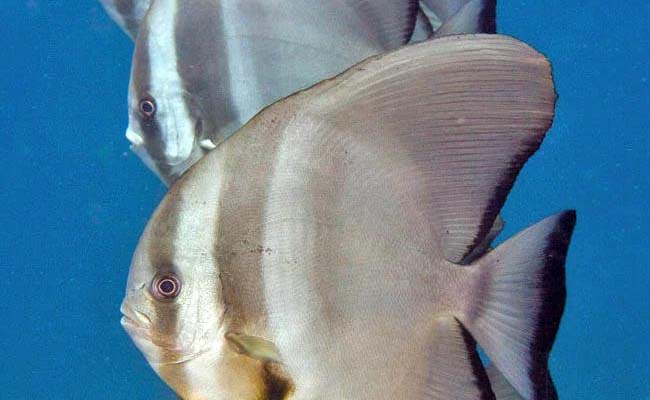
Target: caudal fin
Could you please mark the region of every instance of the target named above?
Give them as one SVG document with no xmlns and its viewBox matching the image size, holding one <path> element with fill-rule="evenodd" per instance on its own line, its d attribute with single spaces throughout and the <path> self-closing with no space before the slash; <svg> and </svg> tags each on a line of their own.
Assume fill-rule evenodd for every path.
<svg viewBox="0 0 650 400">
<path fill-rule="evenodd" d="M 512 386 L 495 366 L 492 362 L 486 369 L 486 370 L 491 388 L 495 396 L 496 400 L 524 400 L 521 396 Z M 547 400 L 554 400 L 558 399 L 557 393 L 549 373 L 547 382 L 548 390 Z"/>
<path fill-rule="evenodd" d="M 450 35 L 480 33 L 496 33 L 496 0 L 424 0 L 424 4 L 432 11 L 442 24 L 435 28 L 434 37 L 438 37 Z"/>
<path fill-rule="evenodd" d="M 477 261 L 480 277 L 477 289 L 477 300 L 469 310 L 463 322 L 501 373 L 525 400 L 547 400 L 557 398 L 549 380 L 547 362 L 557 332 L 564 307 L 566 294 L 564 266 L 569 243 L 576 219 L 575 211 L 567 211 L 548 218 L 521 232 Z"/>
<path fill-rule="evenodd" d="M 419 8 L 414 28 L 409 43 L 416 43 L 430 38 L 433 33 L 431 22 L 423 10 Z"/>
</svg>

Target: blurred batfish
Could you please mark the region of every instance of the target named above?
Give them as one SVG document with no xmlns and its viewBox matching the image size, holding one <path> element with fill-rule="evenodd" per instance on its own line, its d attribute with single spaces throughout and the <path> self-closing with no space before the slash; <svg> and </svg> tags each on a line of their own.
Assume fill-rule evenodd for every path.
<svg viewBox="0 0 650 400">
<path fill-rule="evenodd" d="M 345 1 L 281 0 L 154 0 L 140 25 L 132 67 L 129 95 L 129 125 L 126 135 L 132 144 L 132 150 L 168 185 L 174 182 L 183 172 L 234 132 L 264 107 L 281 98 L 337 74 L 366 57 L 394 49 L 406 43 L 412 35 L 419 2 L 411 0 L 349 0 Z M 482 17 L 474 14 L 463 15 L 458 19 Z M 467 26 L 482 26 L 476 20 Z"/>
<path fill-rule="evenodd" d="M 446 34 L 475 33 L 496 33 L 496 0 L 422 0 L 420 4 L 415 27 L 411 39 L 412 43 L 432 37 L 434 30 L 438 31 L 436 36 L 442 36 Z M 110 17 L 135 41 L 141 23 L 153 0 L 99 0 Z M 394 0 L 398 1 L 409 1 L 407 0 Z"/>
<path fill-rule="evenodd" d="M 475 338 L 504 377 L 526 400 L 550 399 L 546 363 L 560 322 L 565 300 L 564 263 L 576 213 L 568 210 L 537 223 L 466 266 L 459 265 L 488 234 L 523 164 L 539 147 L 554 115 L 555 94 L 549 66 L 544 57 L 516 39 L 494 35 L 463 35 L 431 40 L 369 59 L 342 74 L 270 106 L 188 171 L 170 190 L 148 224 L 134 254 L 122 309 L 122 324 L 153 368 L 183 399 L 495 399 L 488 377 L 476 352 Z"/>
</svg>

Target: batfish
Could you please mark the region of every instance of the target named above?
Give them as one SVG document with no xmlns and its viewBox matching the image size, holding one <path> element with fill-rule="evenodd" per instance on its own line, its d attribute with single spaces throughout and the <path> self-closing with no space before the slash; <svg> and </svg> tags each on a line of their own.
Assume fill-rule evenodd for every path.
<svg viewBox="0 0 650 400">
<path fill-rule="evenodd" d="M 523 164 L 539 147 L 552 121 L 556 97 L 549 64 L 543 56 L 520 41 L 500 35 L 461 35 L 433 39 L 368 59 L 338 76 L 272 104 L 206 156 L 172 186 L 146 227 L 133 256 L 122 308 L 122 324 L 151 366 L 183 399 L 460 399 L 495 399 L 495 393 L 476 351 L 477 342 L 510 385 L 526 400 L 550 399 L 547 362 L 565 303 L 565 259 L 576 216 L 574 211 L 565 211 L 538 222 L 481 256 L 471 257 L 477 245 L 485 241 Z"/>
<path fill-rule="evenodd" d="M 129 124 L 126 134 L 134 151 L 168 186 L 204 155 L 237 130 L 263 108 L 285 96 L 337 74 L 367 57 L 400 47 L 412 38 L 419 2 L 412 0 L 337 1 L 279 0 L 157 0 L 152 2 L 149 10 L 139 26 L 129 88 Z M 425 26 L 417 30 L 421 39 L 429 35 L 424 14 L 420 13 L 420 19 Z M 476 18 L 473 13 L 448 13 L 451 19 Z M 481 25 L 475 21 L 466 25 L 473 27 Z M 480 32 L 459 30 L 454 33 Z"/>
</svg>

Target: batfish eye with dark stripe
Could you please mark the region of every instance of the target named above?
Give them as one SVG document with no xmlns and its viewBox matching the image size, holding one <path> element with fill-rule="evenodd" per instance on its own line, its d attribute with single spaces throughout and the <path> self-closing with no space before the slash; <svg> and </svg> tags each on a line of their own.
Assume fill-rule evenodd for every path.
<svg viewBox="0 0 650 400">
<path fill-rule="evenodd" d="M 142 115 L 147 118 L 152 118 L 154 115 L 156 111 L 156 105 L 154 100 L 152 99 L 142 99 L 139 105 L 139 109 Z"/>
<path fill-rule="evenodd" d="M 173 274 L 167 274 L 156 277 L 152 283 L 152 293 L 157 299 L 161 300 L 165 300 L 172 299 L 178 296 L 180 292 L 181 288 L 181 283 L 177 276 Z"/>
</svg>

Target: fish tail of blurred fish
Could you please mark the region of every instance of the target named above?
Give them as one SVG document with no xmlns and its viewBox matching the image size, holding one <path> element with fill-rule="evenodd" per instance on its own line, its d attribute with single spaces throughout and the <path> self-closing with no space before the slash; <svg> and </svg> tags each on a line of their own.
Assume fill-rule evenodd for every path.
<svg viewBox="0 0 650 400">
<path fill-rule="evenodd" d="M 566 294 L 564 266 L 570 240 L 576 219 L 575 211 L 569 210 L 547 218 L 521 232 L 474 262 L 466 271 L 466 307 L 459 319 L 482 347 L 493 363 L 492 380 L 500 372 L 505 380 L 525 399 L 556 399 L 557 395 L 549 376 L 547 366 L 548 357 L 557 332 L 564 307 Z"/>
<path fill-rule="evenodd" d="M 432 37 L 438 37 L 457 34 L 488 33 L 496 33 L 496 0 L 422 0 L 420 14 L 424 14 L 430 22 L 433 30 Z M 423 32 L 426 28 L 426 24 L 422 22 L 423 18 L 419 17 L 417 26 Z"/>
</svg>

